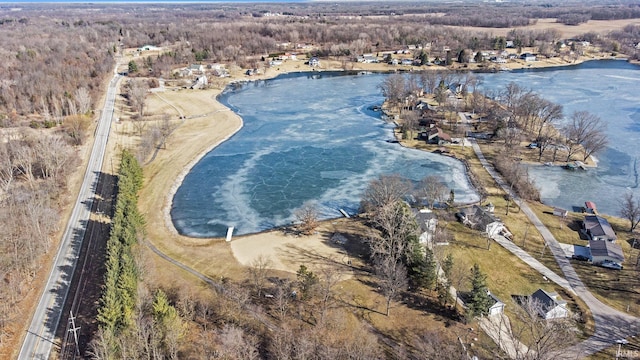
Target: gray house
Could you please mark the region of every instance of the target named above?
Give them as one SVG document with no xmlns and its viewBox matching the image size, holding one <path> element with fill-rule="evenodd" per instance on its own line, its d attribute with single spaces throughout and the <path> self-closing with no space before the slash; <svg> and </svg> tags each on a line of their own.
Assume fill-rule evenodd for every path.
<svg viewBox="0 0 640 360">
<path fill-rule="evenodd" d="M 606 261 L 621 264 L 624 262 L 624 256 L 622 248 L 617 244 L 609 241 L 599 240 L 589 240 L 589 246 L 591 254 L 592 264 L 600 264 Z"/>
<path fill-rule="evenodd" d="M 599 240 L 616 241 L 617 237 L 613 229 L 608 221 L 604 218 L 597 215 L 586 215 L 583 224 L 583 232 L 592 240 Z"/>
<path fill-rule="evenodd" d="M 549 293 L 542 289 L 539 289 L 531 295 L 532 300 L 536 302 L 539 306 L 538 311 L 540 316 L 545 319 L 563 318 L 568 316 L 567 302 L 561 299 L 557 293 L 553 292 Z"/>
</svg>

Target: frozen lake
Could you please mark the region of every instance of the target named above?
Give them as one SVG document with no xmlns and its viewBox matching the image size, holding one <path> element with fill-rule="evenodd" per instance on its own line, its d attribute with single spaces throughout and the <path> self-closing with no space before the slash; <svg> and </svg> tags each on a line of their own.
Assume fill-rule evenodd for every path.
<svg viewBox="0 0 640 360">
<path fill-rule="evenodd" d="M 599 160 L 598 168 L 585 171 L 568 171 L 560 168 L 539 166 L 530 168 L 530 174 L 541 191 L 542 201 L 547 204 L 570 209 L 574 206 L 583 206 L 585 201 L 594 201 L 600 212 L 612 215 L 618 215 L 620 198 L 626 191 L 633 191 L 636 196 L 640 197 L 637 181 L 636 162 L 640 154 L 640 147 L 638 143 L 640 136 L 640 67 L 621 61 L 593 61 L 566 68 L 523 70 L 503 73 L 478 75 L 482 80 L 481 87 L 489 89 L 503 89 L 510 81 L 532 90 L 551 101 L 563 105 L 565 116 L 569 116 L 573 111 L 587 111 L 598 116 L 608 123 L 609 148 L 595 157 Z"/>
<path fill-rule="evenodd" d="M 174 224 L 180 233 L 196 237 L 220 237 L 225 235 L 227 227 L 234 226 L 237 234 L 253 233 L 292 223 L 294 211 L 307 201 L 312 200 L 318 203 L 323 218 L 340 217 L 339 208 L 353 214 L 357 212 L 361 195 L 369 182 L 383 174 L 398 174 L 416 181 L 428 175 L 436 174 L 443 177 L 449 187 L 453 188 L 458 202 L 478 201 L 477 195 L 468 182 L 463 164 L 448 157 L 402 147 L 398 144 L 386 142 L 391 139 L 393 126 L 382 121 L 379 113 L 369 110 L 372 106 L 381 104 L 383 99 L 377 87 L 386 75 L 379 74 L 347 76 L 323 73 L 318 74 L 292 74 L 271 80 L 248 83 L 227 92 L 219 99 L 243 118 L 245 126 L 238 133 L 206 155 L 189 173 L 175 195 L 171 214 Z"/>
</svg>

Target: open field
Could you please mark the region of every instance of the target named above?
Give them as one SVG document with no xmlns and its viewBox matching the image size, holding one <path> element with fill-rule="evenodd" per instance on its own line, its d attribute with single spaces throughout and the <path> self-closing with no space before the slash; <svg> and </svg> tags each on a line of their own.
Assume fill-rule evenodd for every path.
<svg viewBox="0 0 640 360">
<path fill-rule="evenodd" d="M 602 21 L 604 20 L 590 20 L 575 26 L 566 25 L 556 22 L 556 19 L 537 19 L 535 24 L 519 27 L 520 30 L 556 30 L 560 33 L 562 38 L 573 38 L 579 35 L 591 32 L 599 33 L 600 34 L 621 29 L 628 25 L 640 25 L 640 20 L 636 19 L 612 20 Z M 463 27 L 463 29 L 475 32 L 481 32 L 490 33 L 496 36 L 506 36 L 508 32 L 513 29 L 507 28 L 493 28 L 469 27 Z"/>
</svg>

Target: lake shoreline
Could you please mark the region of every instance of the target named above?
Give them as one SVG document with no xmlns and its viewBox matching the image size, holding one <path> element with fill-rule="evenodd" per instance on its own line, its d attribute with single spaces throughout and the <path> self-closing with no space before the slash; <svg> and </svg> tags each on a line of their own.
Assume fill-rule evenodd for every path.
<svg viewBox="0 0 640 360">
<path fill-rule="evenodd" d="M 183 164 L 171 164 L 182 169 L 176 178 L 174 179 L 173 184 L 166 192 L 166 200 L 163 212 L 165 225 L 172 234 L 183 236 L 193 239 L 221 239 L 218 237 L 209 238 L 195 237 L 180 234 L 174 224 L 171 214 L 171 210 L 173 206 L 173 199 L 177 190 L 182 184 L 186 176 L 199 161 L 210 152 L 237 133 L 244 126 L 241 117 L 240 119 L 241 125 L 225 134 L 223 139 L 207 146 L 197 155 L 188 162 Z M 377 68 L 365 67 L 346 70 L 336 67 L 331 66 L 319 69 L 313 69 L 309 68 L 305 69 L 286 67 L 282 66 L 276 71 L 267 71 L 263 74 L 243 78 L 239 76 L 230 79 L 224 84 L 224 88 L 216 93 L 214 100 L 218 106 L 222 106 L 229 111 L 234 112 L 219 101 L 218 96 L 228 89 L 229 86 L 239 82 L 244 83 L 274 79 L 279 76 L 291 74 L 298 74 L 302 75 L 311 73 L 334 72 L 352 72 L 357 73 L 363 71 L 367 71 L 379 73 L 392 73 L 397 71 L 397 69 L 389 68 Z M 587 61 L 610 60 L 611 56 L 604 58 L 585 58 L 573 63 L 556 64 L 552 64 L 542 61 L 536 62 L 527 66 L 515 64 L 511 67 L 513 70 L 524 69 L 536 69 L 575 66 Z M 431 68 L 420 70 L 423 71 L 431 71 Z M 180 151 L 178 147 L 173 151 Z M 234 116 L 240 117 L 235 112 Z M 270 231 L 277 231 L 276 228 Z"/>
</svg>

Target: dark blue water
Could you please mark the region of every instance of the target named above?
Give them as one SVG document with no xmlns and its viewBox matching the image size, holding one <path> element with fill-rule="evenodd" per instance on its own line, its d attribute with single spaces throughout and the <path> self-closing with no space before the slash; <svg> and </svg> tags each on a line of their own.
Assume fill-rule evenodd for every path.
<svg viewBox="0 0 640 360">
<path fill-rule="evenodd" d="M 307 201 L 316 201 L 323 218 L 340 217 L 339 208 L 351 213 L 357 212 L 361 195 L 369 182 L 383 174 L 398 174 L 416 181 L 428 175 L 439 175 L 455 192 L 457 202 L 476 201 L 477 196 L 470 186 L 462 164 L 451 158 L 406 148 L 385 141 L 392 138 L 393 125 L 380 120 L 380 114 L 369 109 L 375 105 L 380 105 L 383 100 L 377 87 L 386 75 L 344 76 L 294 74 L 267 81 L 252 82 L 227 92 L 219 99 L 243 118 L 244 126 L 242 130 L 208 154 L 189 173 L 175 195 L 171 215 L 177 229 L 184 234 L 200 237 L 224 236 L 228 226 L 235 226 L 237 234 L 252 233 L 288 224 L 294 219 L 293 212 Z"/>
</svg>

